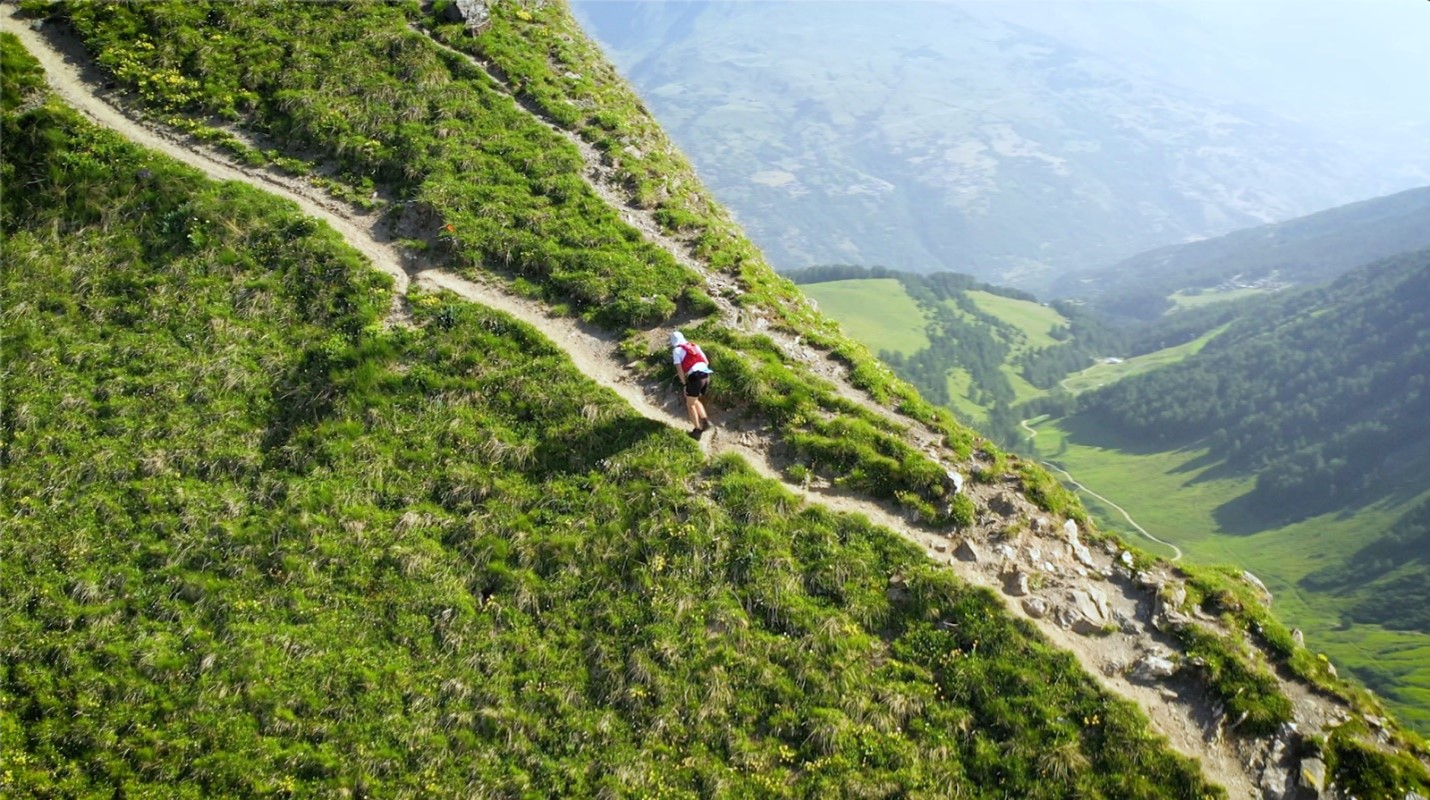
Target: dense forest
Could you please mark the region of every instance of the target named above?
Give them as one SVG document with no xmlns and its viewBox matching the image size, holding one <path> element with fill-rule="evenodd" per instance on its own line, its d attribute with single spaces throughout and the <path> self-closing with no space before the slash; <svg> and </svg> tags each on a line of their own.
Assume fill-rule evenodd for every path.
<svg viewBox="0 0 1430 800">
<path fill-rule="evenodd" d="M 1396 484 L 1403 469 L 1424 461 L 1430 441 L 1430 392 L 1425 388 L 1430 369 L 1430 250 L 1419 250 L 1362 267 L 1326 287 L 1285 297 L 1236 322 L 1198 354 L 1169 368 L 1130 378 L 1084 398 L 1083 409 L 1126 432 L 1168 446 L 1199 440 L 1233 469 L 1257 472 L 1254 501 L 1268 515 L 1297 518 L 1320 512 Z"/>
<path fill-rule="evenodd" d="M 576 371 L 560 351 L 524 324 L 445 295 L 414 294 L 409 324 L 386 324 L 391 286 L 325 227 L 251 188 L 217 184 L 126 143 L 33 94 L 37 69 L 5 37 L 4 185 L 0 222 L 4 237 L 4 540 L 0 540 L 4 657 L 0 673 L 0 789 L 8 796 L 641 796 L 1220 797 L 1193 765 L 1147 735 L 1146 720 L 1009 617 L 989 593 L 964 586 L 898 538 L 861 520 L 810 509 L 733 458 L 707 462 L 685 436 L 645 420 Z M 311 26 L 350 24 L 355 9 L 305 5 Z"/>
</svg>

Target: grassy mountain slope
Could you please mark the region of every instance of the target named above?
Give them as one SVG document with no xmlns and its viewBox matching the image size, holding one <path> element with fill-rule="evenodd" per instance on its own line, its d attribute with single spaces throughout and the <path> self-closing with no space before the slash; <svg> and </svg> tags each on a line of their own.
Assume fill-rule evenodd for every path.
<svg viewBox="0 0 1430 800">
<path fill-rule="evenodd" d="M 6 796 L 162 793 L 167 796 L 470 795 L 824 796 L 830 793 L 996 796 L 1214 797 L 1191 764 L 1149 743 L 1142 719 L 1009 619 L 988 594 L 961 586 L 900 540 L 861 521 L 808 508 L 732 459 L 707 463 L 679 432 L 645 421 L 576 372 L 553 345 L 516 321 L 442 295 L 415 295 L 410 325 L 384 326 L 388 284 L 327 231 L 250 188 L 214 184 L 89 126 L 53 102 L 6 119 L 5 179 L 31 188 L 5 197 L 5 428 L 4 649 L 0 713 Z M 886 591 L 896 573 L 910 591 Z"/>
<path fill-rule="evenodd" d="M 967 276 L 940 274 L 921 276 L 882 268 L 820 267 L 789 274 L 837 320 L 931 398 L 948 406 L 998 440 L 1011 444 L 1022 438 L 1014 408 L 1033 402 L 1042 414 L 1066 376 L 1093 367 L 1093 357 L 1111 355 L 1126 347 L 1125 337 L 1099 324 L 1071 304 L 1046 305 L 1021 292 L 982 284 Z M 923 346 L 907 350 L 913 340 L 906 334 L 913 327 L 921 328 Z"/>
<path fill-rule="evenodd" d="M 887 351 L 892 353 L 911 354 L 928 346 L 929 342 L 926 332 L 927 318 L 901 284 L 893 278 L 859 279 L 808 284 L 801 288 L 804 293 L 817 302 L 821 311 L 837 321 L 843 330 L 876 352 Z"/>
<path fill-rule="evenodd" d="M 1147 320 L 1160 314 L 1178 300 L 1173 296 L 1191 290 L 1209 290 L 1227 282 L 1249 285 L 1265 279 L 1281 285 L 1311 286 L 1329 281 L 1350 270 L 1386 256 L 1430 245 L 1430 188 L 1422 188 L 1330 209 L 1286 222 L 1241 230 L 1213 239 L 1158 249 L 1134 256 L 1105 269 L 1068 277 L 1058 284 L 1061 294 L 1092 297 L 1097 306 L 1111 313 Z M 1228 292 L 1219 292 L 1212 297 L 1233 296 Z"/>
<path fill-rule="evenodd" d="M 447 296 L 414 295 L 413 326 L 390 331 L 359 314 L 361 338 L 304 349 L 297 368 L 259 390 L 301 413 L 277 427 L 275 463 L 308 480 L 337 476 L 331 492 L 294 493 L 280 485 L 258 497 L 267 503 L 318 502 L 288 527 L 274 530 L 263 513 L 251 522 L 256 544 L 290 557 L 263 573 L 278 583 L 288 575 L 304 580 L 302 597 L 284 595 L 258 607 L 294 617 L 284 633 L 244 651 L 256 658 L 304 658 L 317 603 L 374 613 L 402 599 L 394 593 L 360 597 L 320 593 L 309 576 L 338 564 L 318 560 L 326 536 L 378 549 L 390 534 L 421 531 L 375 556 L 400 588 L 407 576 L 430 577 L 436 591 L 452 584 L 426 569 L 448 565 L 461 584 L 452 605 L 424 606 L 377 630 L 373 647 L 419 653 L 422 662 L 398 673 L 445 678 L 435 682 L 446 695 L 402 685 L 389 715 L 444 714 L 386 749 L 334 773 L 311 749 L 372 736 L 322 718 L 326 694 L 340 688 L 314 673 L 313 705 L 275 707 L 262 726 L 253 720 L 266 706 L 241 707 L 232 725 L 265 738 L 239 747 L 246 763 L 278 764 L 282 774 L 252 769 L 268 783 L 241 791 L 432 793 L 425 768 L 434 761 L 444 772 L 436 793 L 1160 795 L 1199 788 L 1120 710 L 1077 715 L 1084 708 L 1016 687 L 1059 693 L 1089 683 L 1008 637 L 987 594 L 969 594 L 892 537 L 872 545 L 878 555 L 867 573 L 838 559 L 867 525 L 811 510 L 730 460 L 701 464 L 686 439 L 590 398 L 602 396 L 556 350 L 510 319 L 471 310 Z M 184 97 L 149 97 L 157 108 L 234 112 L 244 125 L 291 134 L 294 150 L 262 152 L 177 115 L 172 119 L 255 160 L 302 168 L 297 153 L 329 159 L 341 179 L 361 188 L 380 169 L 393 183 L 375 184 L 406 202 L 392 213 L 446 234 L 413 243 L 470 273 L 494 272 L 576 314 L 608 325 L 675 314 L 684 327 L 719 308 L 697 327 L 716 349 L 737 413 L 846 488 L 919 513 L 928 532 L 964 526 L 973 508 L 948 502 L 943 459 L 967 459 L 975 442 L 848 344 L 772 275 L 667 150 L 558 5 L 501 5 L 495 25 L 477 41 L 448 28 L 436 34 L 489 59 L 492 74 L 406 30 L 406 22 L 433 22 L 415 7 L 276 5 L 262 18 L 233 14 L 235 6 L 66 6 L 60 9 L 141 95 L 181 64 Z M 71 729 L 67 701 L 77 696 L 44 647 L 57 630 L 87 630 L 106 643 L 113 626 L 68 625 L 26 640 L 25 698 L 37 697 L 6 734 L 40 745 L 4 751 L 26 769 L 37 752 L 65 780 L 84 781 L 69 758 L 87 742 Z M 1247 734 L 1274 730 L 1289 701 L 1235 643 L 1204 647 L 1210 687 L 1232 708 L 1258 713 Z M 1061 512 L 1076 515 L 1044 474 L 983 447 L 973 479 L 1020 489 Z M 1392 776 L 1407 766 L 1357 745 L 1356 733 L 1331 737 L 1323 752 L 1336 774 Z M 927 665 L 916 712 L 896 690 L 871 697 L 836 677 Z M 677 235 L 702 262 L 693 282 L 662 264 L 642 273 L 639 248 L 626 245 Z M 744 630 L 775 654 L 747 671 L 702 659 L 700 646 L 739 646 Z M 649 226 L 642 236 L 581 198 L 618 174 L 634 204 L 619 215 Z M 144 740 L 135 782 L 177 780 L 167 736 Z M 284 108 L 263 106 L 263 98 L 335 105 L 299 137 L 283 123 Z M 911 713 L 932 714 L 949 701 L 969 724 L 896 725 L 864 708 L 911 709 Z M 403 115 L 421 116 L 420 95 L 445 87 L 464 116 L 405 126 Z M 605 258 L 556 242 L 535 262 L 502 245 L 531 245 L 530 230 L 572 234 Z M 485 95 L 496 86 L 584 137 L 575 143 Z M 141 652 L 135 669 L 152 679 L 156 662 L 171 672 L 159 690 L 126 683 L 124 697 L 155 697 L 159 713 L 170 687 L 178 691 L 170 662 Z M 827 581 L 800 552 L 808 532 L 837 550 Z M 347 530 L 343 504 L 372 497 L 387 517 Z M 602 180 L 562 183 L 555 164 L 575 151 Z M 739 709 L 713 723 L 699 717 L 687 686 Z M 850 388 L 833 386 L 815 374 L 840 374 L 906 416 L 895 422 Z M 222 568 L 202 540 L 182 552 L 182 566 L 199 571 Z M 431 648 L 460 651 L 458 678 L 421 672 L 437 660 Z M 441 168 L 449 157 L 482 176 L 477 196 Z M 193 224 L 156 232 L 200 247 L 214 242 Z M 71 600 L 124 589 L 129 581 L 60 591 Z M 249 685 L 217 687 L 217 700 L 266 698 Z M 795 334 L 833 354 L 818 361 L 790 350 Z M 259 99 L 240 111 L 224 105 L 226 85 Z M 1063 737 L 1098 737 L 1110 757 L 1127 761 L 1102 765 L 1092 747 Z M 920 627 L 899 649 L 898 615 L 907 611 Z M 773 704 L 839 696 L 839 708 Z M 98 727 L 97 741 L 154 725 Z M 639 330 L 625 339 L 630 358 L 648 353 Z M 688 617 L 710 597 L 728 615 Z M 602 482 L 635 490 L 640 502 L 612 497 Z M 646 295 L 650 276 L 674 278 L 661 294 Z M 312 295 L 259 301 L 302 309 Z M 311 85 L 342 65 L 345 84 Z M 407 173 L 397 153 L 428 153 Z M 551 202 L 572 217 L 549 230 Z M 625 768 L 592 755 L 608 749 L 625 757 Z M 836 669 L 799 659 L 835 653 Z M 365 450 L 370 442 L 398 451 L 391 460 Z M 261 68 L 292 57 L 303 71 Z M 129 780 L 124 764 L 106 764 L 115 781 Z M 405 398 L 420 408 L 383 415 Z M 350 696 L 389 676 L 348 685 Z M 302 553 L 277 550 L 298 534 Z M 246 61 L 229 58 L 234 48 L 254 47 Z M 450 206 L 425 206 L 420 198 L 447 197 Z M 845 619 L 822 617 L 818 609 L 845 609 Z M 979 598 L 965 620 L 961 597 Z"/>
</svg>

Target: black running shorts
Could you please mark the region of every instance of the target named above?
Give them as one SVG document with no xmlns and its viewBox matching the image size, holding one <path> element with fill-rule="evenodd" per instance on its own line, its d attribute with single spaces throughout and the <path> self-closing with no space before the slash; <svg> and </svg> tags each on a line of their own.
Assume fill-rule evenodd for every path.
<svg viewBox="0 0 1430 800">
<path fill-rule="evenodd" d="M 698 398 L 702 396 L 708 388 L 710 376 L 709 372 L 697 372 L 687 375 L 685 386 L 685 396 Z"/>
</svg>

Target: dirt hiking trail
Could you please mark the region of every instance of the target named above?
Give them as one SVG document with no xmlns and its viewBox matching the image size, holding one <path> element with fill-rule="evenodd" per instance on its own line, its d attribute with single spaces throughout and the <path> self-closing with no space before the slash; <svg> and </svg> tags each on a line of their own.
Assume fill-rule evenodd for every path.
<svg viewBox="0 0 1430 800">
<path fill-rule="evenodd" d="M 774 441 L 757 426 L 730 421 L 705 437 L 702 445 L 709 454 L 739 453 L 763 476 L 778 481 L 800 497 L 834 511 L 860 514 L 909 540 L 970 583 L 992 588 L 1014 615 L 1029 621 L 1056 645 L 1073 653 L 1087 672 L 1109 690 L 1138 704 L 1177 751 L 1201 761 L 1208 778 L 1226 787 L 1232 798 L 1258 798 L 1268 749 L 1264 741 L 1248 743 L 1224 734 L 1228 723 L 1200 683 L 1182 674 L 1160 681 L 1133 680 L 1129 667 L 1146 656 L 1175 654 L 1175 644 L 1152 627 L 1156 596 L 1119 565 L 1119 547 L 1080 546 L 1059 520 L 1049 520 L 1010 485 L 968 486 L 980 511 L 976 526 L 953 537 L 921 527 L 893 508 L 821 482 L 799 484 L 782 475 Z M 403 324 L 409 289 L 443 290 L 510 315 L 542 331 L 588 378 L 611 390 L 646 418 L 684 431 L 687 425 L 682 401 L 669 385 L 646 381 L 628 366 L 615 337 L 571 318 L 552 315 L 544 305 L 506 290 L 495 278 L 480 283 L 422 263 L 396 247 L 380 215 L 356 210 L 304 181 L 268 169 L 243 166 L 208 147 L 145 122 L 120 98 L 103 95 L 104 81 L 81 46 L 65 32 L 47 24 L 36 30 L 9 5 L 0 14 L 0 28 L 15 33 L 43 66 L 55 95 L 96 123 L 220 180 L 243 182 L 285 198 L 310 215 L 324 221 L 396 283 L 390 323 Z M 714 274 L 622 200 L 620 188 L 606 181 L 594 147 L 542 120 L 576 144 L 587 161 L 586 180 L 647 238 L 705 276 L 713 287 L 729 288 L 730 278 Z M 922 447 L 932 447 L 933 433 L 875 402 L 843 380 L 843 366 L 786 335 L 780 343 L 841 388 L 841 393 L 899 422 Z M 1091 636 L 1074 632 L 1028 601 L 1039 598 L 1046 608 L 1067 605 L 1069 597 L 1093 587 L 1108 618 L 1121 621 L 1117 631 Z M 1289 688 L 1300 730 L 1311 735 L 1338 714 L 1333 700 Z M 1009 590 L 1010 577 L 1038 569 L 1038 586 Z M 1020 530 L 1013 521 L 1032 518 L 1031 530 Z M 1174 575 L 1158 574 L 1161 581 L 1176 582 Z M 732 307 L 721 316 L 734 321 Z"/>
</svg>

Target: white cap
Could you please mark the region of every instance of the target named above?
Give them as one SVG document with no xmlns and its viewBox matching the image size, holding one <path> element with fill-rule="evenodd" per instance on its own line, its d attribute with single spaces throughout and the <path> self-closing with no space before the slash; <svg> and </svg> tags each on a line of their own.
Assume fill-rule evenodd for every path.
<svg viewBox="0 0 1430 800">
<path fill-rule="evenodd" d="M 670 334 L 669 342 L 671 346 L 677 346 L 685 343 L 686 339 L 680 331 L 675 331 Z"/>
</svg>

